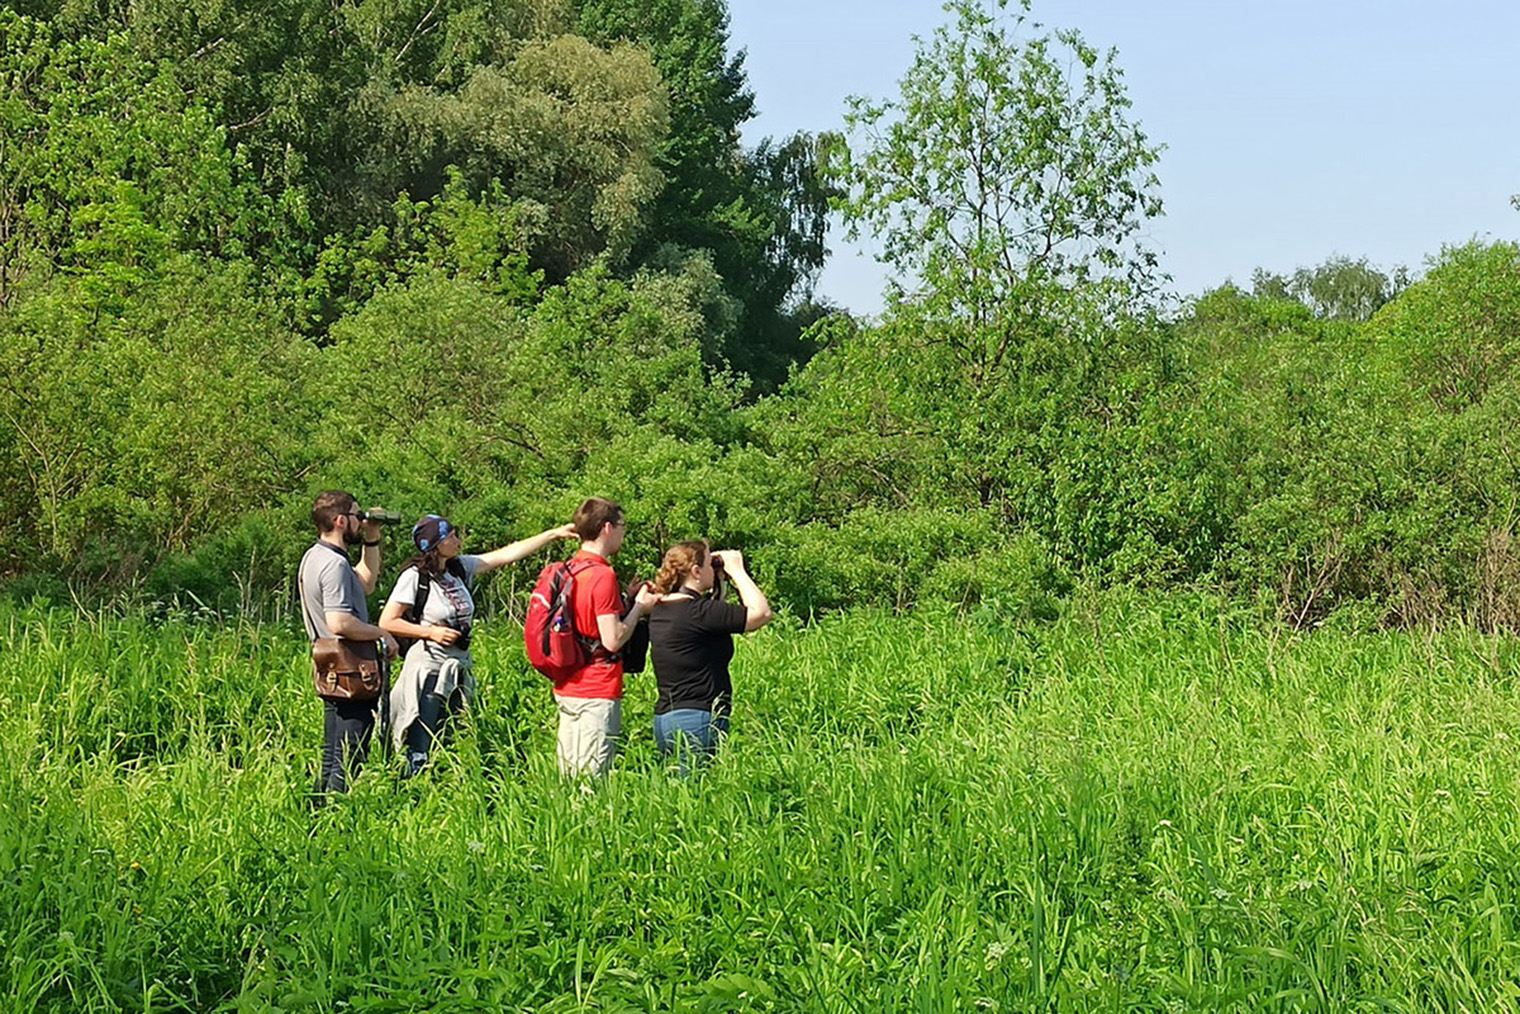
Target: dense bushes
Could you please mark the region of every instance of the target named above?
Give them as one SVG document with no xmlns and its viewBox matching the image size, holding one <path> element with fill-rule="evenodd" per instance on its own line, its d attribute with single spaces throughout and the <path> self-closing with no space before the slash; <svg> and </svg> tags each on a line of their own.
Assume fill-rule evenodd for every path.
<svg viewBox="0 0 1520 1014">
<path fill-rule="evenodd" d="M 1504 243 L 1450 248 L 1435 260 L 1428 275 L 1361 326 L 1314 319 L 1298 306 L 1221 290 L 1200 301 L 1181 333 L 1199 389 L 1199 418 L 1230 470 L 1231 530 L 1219 549 L 1215 575 L 1239 587 L 1264 589 L 1276 596 L 1281 613 L 1296 622 L 1312 622 L 1349 598 L 1375 601 L 1387 622 L 1420 623 L 1461 615 L 1486 625 L 1513 625 L 1517 614 L 1499 575 L 1515 572 L 1509 548 L 1514 519 L 1513 435 L 1502 421 L 1513 418 L 1517 377 L 1505 350 L 1520 337 L 1514 309 L 1520 296 L 1520 248 Z"/>
<path fill-rule="evenodd" d="M 928 599 L 1048 615 L 1072 579 L 1149 584 L 1213 582 L 1262 601 L 1291 623 L 1313 623 L 1348 601 L 1368 602 L 1385 623 L 1424 623 L 1457 616 L 1506 627 L 1520 619 L 1520 554 L 1514 546 L 1516 378 L 1509 349 L 1520 340 L 1517 248 L 1500 244 L 1454 248 L 1366 325 L 1318 319 L 1300 305 L 1222 288 L 1195 302 L 1181 319 L 1110 325 L 1099 357 L 1080 321 L 1040 332 L 1041 354 L 981 391 L 902 321 L 823 328 L 824 351 L 779 394 L 745 406 L 742 380 L 705 365 L 702 343 L 721 323 L 721 296 L 703 259 L 628 280 L 588 271 L 532 303 L 439 269 L 388 284 L 335 325 L 325 346 L 283 329 L 251 270 L 187 255 L 162 265 L 117 312 L 105 312 L 73 278 L 55 278 L 4 315 L 4 553 L 13 574 L 60 574 L 76 583 L 143 581 L 150 596 L 231 605 L 280 594 L 307 535 L 306 507 L 314 490 L 338 485 L 411 513 L 451 511 L 483 547 L 550 525 L 590 492 L 621 498 L 634 521 L 625 569 L 648 572 L 663 543 L 697 533 L 744 547 L 779 602 L 804 613 L 870 602 L 903 608 Z"/>
<path fill-rule="evenodd" d="M 814 607 L 866 600 L 904 605 L 924 596 L 963 600 L 946 576 L 963 569 L 992 584 L 971 558 L 1023 558 L 1026 576 L 1064 572 L 1100 582 L 1219 584 L 1261 602 L 1292 624 L 1313 624 L 1349 601 L 1367 602 L 1384 623 L 1421 624 L 1462 616 L 1485 626 L 1512 626 L 1520 616 L 1514 533 L 1516 475 L 1510 421 L 1517 406 L 1510 347 L 1520 338 L 1520 250 L 1510 243 L 1446 249 L 1422 279 L 1365 324 L 1318 317 L 1302 303 L 1247 295 L 1229 286 L 1205 295 L 1173 323 L 1066 320 L 1030 336 L 1024 363 L 1009 368 L 996 388 L 979 390 L 934 332 L 904 330 L 902 317 L 876 328 L 834 328 L 832 345 L 801 372 L 783 395 L 751 412 L 785 494 L 770 506 L 781 526 L 770 531 L 788 571 L 776 579 L 789 601 Z M 1465 385 L 1478 392 L 1455 410 L 1447 394 Z"/>
<path fill-rule="evenodd" d="M 562 521 L 590 493 L 621 499 L 633 520 L 623 566 L 648 573 L 665 543 L 699 533 L 744 549 L 778 601 L 802 614 L 869 602 L 904 609 L 927 599 L 1046 616 L 1072 581 L 1150 585 L 1216 583 L 1304 625 L 1353 600 L 1384 622 L 1416 624 L 1462 615 L 1490 627 L 1520 623 L 1513 422 L 1520 395 L 1520 249 L 1506 242 L 1449 248 L 1413 286 L 1343 259 L 1247 294 L 1227 285 L 1165 316 L 1138 226 L 1158 212 L 1149 142 L 1128 118 L 1116 67 L 1067 34 L 1023 43 L 965 2 L 954 6 L 965 40 L 944 29 L 914 67 L 923 135 L 891 133 L 905 153 L 829 150 L 856 224 L 885 223 L 899 264 L 920 286 L 896 286 L 880 322 L 826 316 L 796 347 L 820 350 L 771 395 L 771 371 L 790 344 L 747 349 L 758 307 L 735 293 L 734 244 L 689 245 L 686 231 L 638 231 L 646 187 L 609 221 L 588 195 L 525 199 L 527 153 L 416 170 L 436 182 L 363 218 L 384 190 L 371 178 L 342 213 L 309 207 L 309 189 L 277 185 L 264 143 L 240 148 L 181 67 L 143 57 L 142 26 L 97 40 L 11 13 L 0 14 L 0 75 L 12 88 L 0 129 L 21 183 L 0 193 L 0 214 L 19 225 L 0 241 L 0 574 L 230 605 L 281 595 L 308 533 L 310 496 L 336 486 L 407 513 L 450 512 L 482 547 Z M 955 214 L 958 105 L 938 105 L 935 60 L 950 60 L 967 89 L 1023 89 L 997 142 L 1016 145 L 980 179 L 1030 196 L 994 222 L 979 201 Z M 1121 147 L 1045 130 L 1036 111 L 1085 108 L 1101 99 Z M 1107 180 L 1111 191 L 1078 208 L 1040 197 L 1044 172 Z M 906 199 L 891 175 L 943 156 L 952 167 Z M 1030 74 L 979 80 L 992 64 L 967 59 L 961 43 L 992 48 Z M 800 284 L 822 254 L 813 248 L 761 271 Z M 1075 46 L 1085 85 L 1075 93 L 1045 47 Z M 639 52 L 610 43 L 653 105 L 653 79 Z M 658 219 L 686 221 L 697 209 L 662 201 Z M 676 131 L 695 129 L 693 107 L 675 104 Z M 320 237 L 311 222 L 336 215 L 347 227 Z M 407 101 L 466 102 L 446 89 Z M 545 236 L 576 256 L 544 259 Z M 637 12 L 601 5 L 610 27 Z M 1020 245 L 1033 220 L 1050 242 Z M 553 190 L 554 162 L 532 179 Z M 719 7 L 702 30 L 721 35 Z M 998 242 L 965 241 L 994 227 Z"/>
</svg>

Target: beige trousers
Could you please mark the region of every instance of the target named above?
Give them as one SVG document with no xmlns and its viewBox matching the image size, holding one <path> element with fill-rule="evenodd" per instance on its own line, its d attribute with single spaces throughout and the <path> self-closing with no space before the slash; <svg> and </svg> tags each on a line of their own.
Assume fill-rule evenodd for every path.
<svg viewBox="0 0 1520 1014">
<path fill-rule="evenodd" d="M 559 770 L 566 777 L 577 778 L 589 775 L 603 778 L 609 770 L 616 751 L 621 725 L 621 700 L 571 697 L 555 694 L 559 715 L 557 750 Z"/>
</svg>

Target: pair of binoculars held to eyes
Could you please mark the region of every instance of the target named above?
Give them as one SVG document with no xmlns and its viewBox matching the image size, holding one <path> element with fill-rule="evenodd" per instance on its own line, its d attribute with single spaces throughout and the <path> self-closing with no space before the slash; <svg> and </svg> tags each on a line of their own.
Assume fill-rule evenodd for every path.
<svg viewBox="0 0 1520 1014">
<path fill-rule="evenodd" d="M 399 512 L 378 508 L 371 508 L 360 513 L 360 517 L 362 521 L 374 522 L 385 526 L 389 526 L 402 524 L 403 520 L 402 516 Z"/>
</svg>

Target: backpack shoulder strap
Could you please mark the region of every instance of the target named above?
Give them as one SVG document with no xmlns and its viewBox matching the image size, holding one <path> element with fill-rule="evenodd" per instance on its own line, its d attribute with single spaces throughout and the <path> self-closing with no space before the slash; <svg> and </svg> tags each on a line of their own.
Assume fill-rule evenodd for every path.
<svg viewBox="0 0 1520 1014">
<path fill-rule="evenodd" d="M 567 602 L 573 615 L 574 601 L 575 577 L 586 571 L 602 566 L 612 569 L 610 564 L 602 560 L 572 560 L 565 563 L 565 572 L 570 580 L 570 586 L 567 591 Z M 576 636 L 590 657 L 604 660 L 617 659 L 618 653 L 609 651 L 602 643 L 598 631 L 586 632 L 576 630 Z"/>
<path fill-rule="evenodd" d="M 432 580 L 428 572 L 420 566 L 416 568 L 418 575 L 418 584 L 413 603 L 406 612 L 404 618 L 413 623 L 420 623 L 425 605 L 430 592 Z"/>
</svg>

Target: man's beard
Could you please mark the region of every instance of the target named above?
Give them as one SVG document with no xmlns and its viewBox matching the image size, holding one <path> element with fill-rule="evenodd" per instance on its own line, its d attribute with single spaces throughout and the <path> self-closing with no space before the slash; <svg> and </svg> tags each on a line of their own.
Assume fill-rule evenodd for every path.
<svg viewBox="0 0 1520 1014">
<path fill-rule="evenodd" d="M 362 533 L 354 529 L 347 529 L 343 534 L 343 539 L 346 546 L 351 546 L 359 544 L 363 541 Z"/>
</svg>

